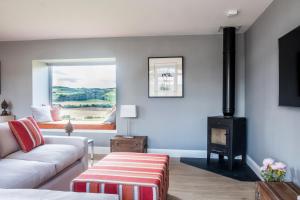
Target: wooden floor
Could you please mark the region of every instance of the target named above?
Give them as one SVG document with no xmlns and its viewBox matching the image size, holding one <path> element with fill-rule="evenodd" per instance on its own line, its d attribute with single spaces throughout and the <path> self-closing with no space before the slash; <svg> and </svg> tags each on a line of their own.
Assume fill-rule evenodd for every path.
<svg viewBox="0 0 300 200">
<path fill-rule="evenodd" d="M 255 200 L 255 184 L 252 182 L 243 182 L 231 179 L 220 175 L 197 168 L 181 163 L 175 159 L 171 159 L 170 170 L 170 177 L 169 200 Z"/>
<path fill-rule="evenodd" d="M 235 180 L 213 173 L 197 168 L 181 163 L 180 163 L 178 159 L 171 159 L 170 168 L 170 179 L 169 196 L 168 200 L 255 200 L 255 184 L 252 182 L 243 182 Z M 97 154 L 96 159 L 101 159 L 102 156 L 98 155 Z"/>
</svg>

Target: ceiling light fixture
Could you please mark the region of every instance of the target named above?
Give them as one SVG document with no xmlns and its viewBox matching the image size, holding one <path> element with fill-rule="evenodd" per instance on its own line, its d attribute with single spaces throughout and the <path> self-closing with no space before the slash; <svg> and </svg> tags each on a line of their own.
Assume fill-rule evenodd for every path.
<svg viewBox="0 0 300 200">
<path fill-rule="evenodd" d="M 238 15 L 239 14 L 239 10 L 235 9 L 230 9 L 232 10 L 228 10 L 226 13 L 226 16 L 229 17 L 233 17 Z"/>
</svg>

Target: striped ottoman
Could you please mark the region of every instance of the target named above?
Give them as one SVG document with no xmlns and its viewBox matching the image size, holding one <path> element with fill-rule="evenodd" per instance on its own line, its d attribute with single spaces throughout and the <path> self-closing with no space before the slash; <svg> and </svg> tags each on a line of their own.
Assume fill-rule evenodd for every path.
<svg viewBox="0 0 300 200">
<path fill-rule="evenodd" d="M 121 153 L 112 153 L 103 158 L 103 159 L 73 180 L 71 184 L 71 190 L 77 192 L 103 193 L 112 194 L 119 194 L 121 200 L 167 200 L 167 193 L 169 185 L 169 156 L 160 154 L 131 153 L 123 152 Z"/>
</svg>

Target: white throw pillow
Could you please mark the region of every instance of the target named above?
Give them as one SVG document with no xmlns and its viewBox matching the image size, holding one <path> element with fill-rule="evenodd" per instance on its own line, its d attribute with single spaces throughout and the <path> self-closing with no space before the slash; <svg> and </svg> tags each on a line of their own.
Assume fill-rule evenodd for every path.
<svg viewBox="0 0 300 200">
<path fill-rule="evenodd" d="M 32 114 L 34 118 L 37 122 L 50 122 L 54 120 L 52 120 L 51 111 L 51 107 L 49 106 L 33 106 L 31 107 L 32 113 Z"/>
</svg>

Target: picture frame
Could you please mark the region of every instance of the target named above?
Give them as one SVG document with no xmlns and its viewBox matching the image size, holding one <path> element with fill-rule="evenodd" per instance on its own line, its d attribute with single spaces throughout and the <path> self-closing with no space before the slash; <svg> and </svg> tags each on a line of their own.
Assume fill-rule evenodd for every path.
<svg viewBox="0 0 300 200">
<path fill-rule="evenodd" d="M 171 56 L 169 57 L 148 57 L 148 98 L 184 98 L 184 56 Z"/>
</svg>

